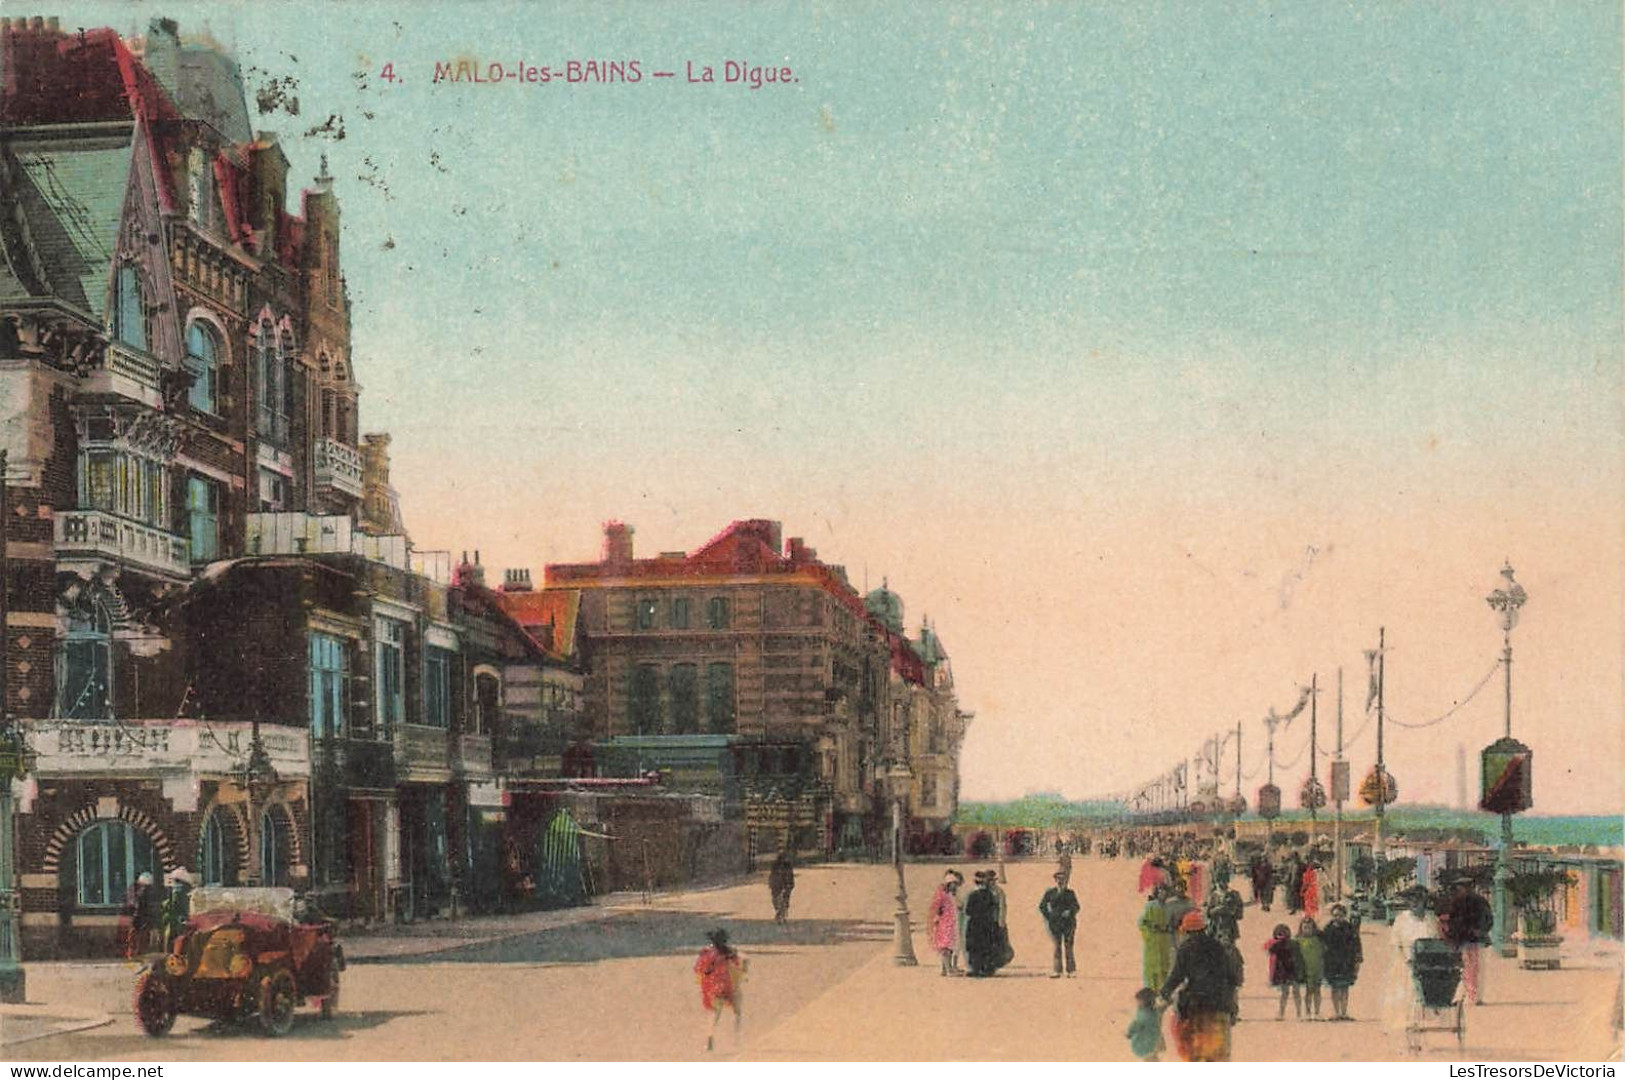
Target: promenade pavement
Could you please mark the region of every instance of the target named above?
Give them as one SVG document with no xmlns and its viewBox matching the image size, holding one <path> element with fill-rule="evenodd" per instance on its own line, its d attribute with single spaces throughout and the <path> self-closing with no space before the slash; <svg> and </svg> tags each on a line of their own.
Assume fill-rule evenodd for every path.
<svg viewBox="0 0 1625 1080">
<path fill-rule="evenodd" d="M 20 1044 L 4 1034 L 6 1056 L 42 1060 L 702 1060 L 707 1017 L 700 1011 L 692 967 L 707 930 L 725 925 L 751 962 L 740 1033 L 724 1028 L 714 1057 L 743 1060 L 1123 1060 L 1129 1057 L 1125 1033 L 1140 977 L 1136 866 L 1126 861 L 1078 860 L 1072 881 L 1083 905 L 1077 979 L 1049 979 L 1050 945 L 1035 906 L 1053 868 L 1048 862 L 1010 863 L 1006 872 L 1015 963 L 991 980 L 942 978 L 921 928 L 923 912 L 943 865 L 910 865 L 908 879 L 918 967 L 893 965 L 891 920 L 897 881 L 886 866 L 834 865 L 799 869 L 790 926 L 775 925 L 763 875 L 726 887 L 652 897 L 620 896 L 590 908 L 391 929 L 387 934 L 350 938 L 341 1013 L 333 1022 L 302 1013 L 291 1036 L 272 1042 L 247 1031 L 183 1017 L 164 1040 L 143 1037 L 124 1008 L 131 973 L 121 965 L 101 965 L 108 1005 L 87 1016 L 67 1006 L 74 987 L 57 965 L 29 965 L 33 1004 L 0 1013 L 10 1032 L 18 1009 L 101 1026 L 52 1035 L 37 1021 Z M 1488 960 L 1486 1005 L 1468 1010 L 1464 1049 L 1448 1034 L 1426 1035 L 1422 1060 L 1589 1061 L 1619 1056 L 1619 1037 L 1611 1018 L 1621 971 L 1618 945 L 1572 942 L 1562 971 L 1529 973 L 1502 959 Z M 1234 1042 L 1236 1060 L 1404 1060 L 1405 1036 L 1380 1023 L 1392 952 L 1386 927 L 1367 925 L 1364 940 L 1368 962 L 1350 1000 L 1355 1024 L 1275 1019 L 1275 999 L 1266 984 L 1263 943 L 1278 916 L 1248 908 L 1241 931 L 1248 976 Z"/>
</svg>

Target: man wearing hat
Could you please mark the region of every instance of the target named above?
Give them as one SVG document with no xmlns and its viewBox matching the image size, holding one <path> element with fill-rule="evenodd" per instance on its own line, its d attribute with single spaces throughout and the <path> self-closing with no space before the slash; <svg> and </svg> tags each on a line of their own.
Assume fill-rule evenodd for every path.
<svg viewBox="0 0 1625 1080">
<path fill-rule="evenodd" d="M 1059 869 L 1053 876 L 1055 884 L 1045 892 L 1037 909 L 1044 918 L 1054 945 L 1052 978 L 1062 978 L 1064 952 L 1064 972 L 1067 977 L 1074 977 L 1076 969 L 1074 943 L 1077 917 L 1080 905 L 1075 893 L 1067 886 L 1067 872 Z"/>
<path fill-rule="evenodd" d="M 1176 1046 L 1183 1061 L 1228 1061 L 1230 1057 L 1230 1028 L 1236 1009 L 1236 989 L 1239 980 L 1226 947 L 1214 937 L 1206 933 L 1206 920 L 1200 911 L 1192 910 L 1183 916 L 1179 929 L 1184 936 L 1176 954 L 1172 971 L 1160 989 L 1160 995 L 1166 1001 L 1172 1001 L 1177 992 L 1178 1000 L 1174 1030 Z"/>
<path fill-rule="evenodd" d="M 179 867 L 166 876 L 167 893 L 160 907 L 160 923 L 163 947 L 167 951 L 171 943 L 184 929 L 189 917 L 190 893 L 194 883 L 193 877 L 185 867 Z"/>
</svg>

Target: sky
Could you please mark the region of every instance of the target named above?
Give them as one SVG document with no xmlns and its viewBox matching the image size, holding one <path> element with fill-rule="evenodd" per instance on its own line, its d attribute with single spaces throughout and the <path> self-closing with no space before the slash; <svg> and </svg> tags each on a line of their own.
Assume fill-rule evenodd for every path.
<svg viewBox="0 0 1625 1080">
<path fill-rule="evenodd" d="M 419 548 L 478 549 L 492 569 L 596 558 L 604 520 L 631 522 L 640 552 L 696 548 L 734 518 L 773 517 L 870 588 L 885 580 L 944 638 L 971 725 L 963 756 L 965 798 L 1120 793 L 1190 757 L 1209 734 L 1241 725 L 1245 792 L 1267 778 L 1261 718 L 1319 675 L 1319 739 L 1333 740 L 1338 669 L 1356 773 L 1372 763 L 1363 654 L 1386 628 L 1386 704 L 1396 721 L 1421 725 L 1483 690 L 1437 725 L 1386 730 L 1387 761 L 1404 798 L 1456 803 L 1458 749 L 1472 761 L 1504 725 L 1500 630 L 1484 600 L 1508 559 L 1531 596 L 1513 638 L 1513 732 L 1534 748 L 1538 810 L 1619 812 L 1625 805 L 1625 463 L 1622 459 L 1621 12 L 1614 3 L 1215 3 L 926 6 L 846 4 L 81 4 L 62 22 L 137 30 L 162 13 L 235 49 L 251 88 L 291 75 L 300 106 L 255 119 L 280 135 L 297 177 L 311 178 L 326 153 L 340 198 L 364 429 L 392 432 L 395 482 Z M 515 66 L 639 60 L 639 83 L 435 84 L 435 61 Z M 1276 777 L 1290 802 L 1308 767 L 1306 717 L 1278 735 Z M 756 89 L 724 82 L 726 61 L 791 69 L 794 81 Z"/>
</svg>

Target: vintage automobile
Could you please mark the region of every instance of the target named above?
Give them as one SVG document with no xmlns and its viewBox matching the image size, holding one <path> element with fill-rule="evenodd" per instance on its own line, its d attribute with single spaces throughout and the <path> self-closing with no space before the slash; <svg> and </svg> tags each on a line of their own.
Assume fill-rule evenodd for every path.
<svg viewBox="0 0 1625 1080">
<path fill-rule="evenodd" d="M 296 917 L 294 891 L 284 888 L 203 887 L 193 891 L 185 930 L 176 936 L 168 952 L 150 959 L 135 980 L 133 1009 L 138 1023 L 149 1036 L 166 1035 L 179 1013 L 227 1021 L 256 1020 L 265 1035 L 280 1036 L 291 1030 L 296 1008 L 310 999 L 319 999 L 322 1017 L 331 1019 L 338 1005 L 340 974 L 345 965 L 341 946 L 335 940 L 330 920 Z"/>
</svg>

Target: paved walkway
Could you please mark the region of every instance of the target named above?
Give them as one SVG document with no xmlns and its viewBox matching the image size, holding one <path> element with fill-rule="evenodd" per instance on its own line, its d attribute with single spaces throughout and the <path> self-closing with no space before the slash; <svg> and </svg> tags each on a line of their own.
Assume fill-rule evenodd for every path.
<svg viewBox="0 0 1625 1080">
<path fill-rule="evenodd" d="M 1073 881 L 1084 907 L 1077 980 L 1048 979 L 1050 946 L 1035 907 L 1052 868 L 1042 861 L 1009 865 L 1008 897 L 1015 963 L 993 980 L 940 978 L 920 924 L 941 865 L 911 865 L 908 874 L 920 966 L 894 967 L 889 919 L 896 882 L 887 867 L 840 865 L 801 869 L 789 926 L 776 926 L 761 875 L 726 888 L 655 896 L 646 906 L 637 895 L 610 898 L 594 908 L 412 926 L 345 940 L 356 962 L 347 973 L 340 1016 L 329 1022 L 303 1011 L 292 1034 L 271 1044 L 246 1029 L 213 1029 L 201 1018 L 182 1018 L 168 1039 L 146 1039 L 127 1013 L 131 971 L 123 965 L 30 965 L 30 993 L 41 1003 L 0 1013 L 11 1038 L 32 1038 L 9 1056 L 47 1060 L 197 1061 L 208 1060 L 697 1060 L 707 1056 L 692 967 L 707 930 L 725 925 L 751 962 L 742 1032 L 725 1031 L 713 1057 L 742 1060 L 1121 1060 L 1140 967 L 1133 864 L 1079 859 Z M 1510 961 L 1490 960 L 1486 983 L 1492 1004 L 1469 1010 L 1465 1051 L 1448 1035 L 1428 1035 L 1423 1060 L 1595 1060 L 1619 1053 L 1610 1015 L 1621 972 L 1618 945 L 1571 942 L 1561 972 L 1524 972 Z M 1353 1024 L 1275 1019 L 1276 999 L 1265 984 L 1263 942 L 1278 917 L 1249 907 L 1241 930 L 1248 975 L 1235 1042 L 1235 1060 L 1403 1060 L 1404 1036 L 1380 1020 L 1391 955 L 1387 927 L 1366 927 L 1367 964 L 1352 997 Z M 113 1024 L 42 1038 L 53 1023 L 91 1022 L 58 1003 L 78 1000 L 83 986 L 49 980 L 101 971 Z"/>
</svg>

